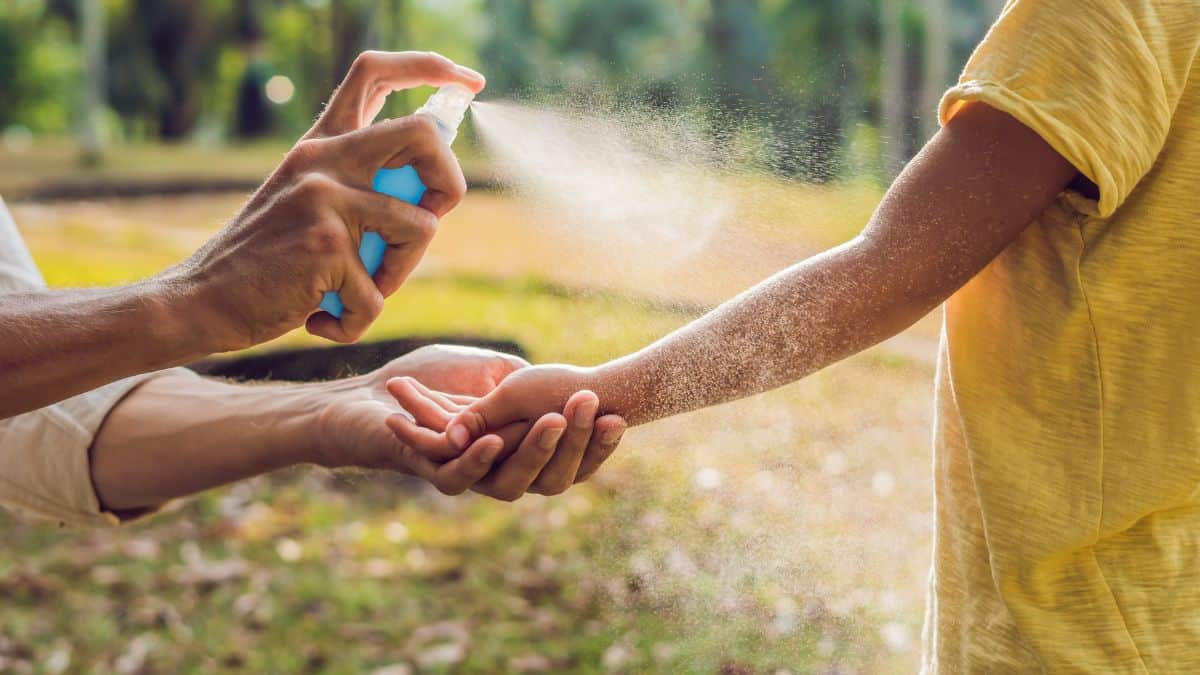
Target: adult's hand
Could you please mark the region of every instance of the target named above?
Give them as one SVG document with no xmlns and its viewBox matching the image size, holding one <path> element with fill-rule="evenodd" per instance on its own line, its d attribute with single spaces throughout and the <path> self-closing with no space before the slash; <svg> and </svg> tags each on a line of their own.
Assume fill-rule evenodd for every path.
<svg viewBox="0 0 1200 675">
<path fill-rule="evenodd" d="M 384 423 L 390 415 L 405 413 L 388 391 L 388 383 L 399 378 L 420 378 L 452 392 L 464 402 L 491 390 L 509 374 L 529 365 L 521 358 L 488 350 L 437 345 L 420 349 L 392 361 L 376 371 L 360 376 L 322 384 L 320 408 L 312 418 L 313 426 L 308 434 L 314 444 L 312 459 L 315 463 L 331 468 L 350 466 L 393 470 L 420 476 L 446 494 L 458 494 L 485 477 L 504 450 L 504 441 L 495 435 L 480 439 L 464 451 L 431 458 L 417 449 L 400 442 Z"/>
<path fill-rule="evenodd" d="M 422 349 L 397 359 L 373 373 L 337 381 L 300 384 L 235 384 L 175 370 L 148 381 L 124 398 L 107 417 L 92 446 L 90 455 L 93 482 L 104 507 L 131 515 L 171 499 L 298 463 L 315 463 L 330 467 L 355 466 L 399 471 L 424 477 L 445 492 L 460 492 L 487 475 L 503 448 L 503 440 L 491 435 L 445 461 L 435 462 L 399 442 L 385 425 L 385 418 L 401 409 L 385 388 L 389 378 L 418 375 L 451 390 L 485 393 L 508 374 L 527 365 L 519 358 L 485 350 L 434 346 Z"/>
<path fill-rule="evenodd" d="M 384 298 L 394 292 L 417 265 L 437 227 L 437 219 L 456 205 L 465 192 L 465 180 L 452 151 L 438 138 L 433 120 L 417 115 L 370 124 L 391 90 L 423 84 L 461 83 L 476 91 L 483 87 L 483 77 L 434 54 L 367 52 L 358 58 L 343 84 L 312 129 L 286 154 L 281 164 L 229 224 L 184 263 L 167 274 L 187 295 L 213 351 L 225 351 L 257 344 L 304 324 L 311 333 L 341 342 L 353 342 L 362 335 L 382 310 Z M 380 167 L 414 166 L 428 190 L 419 207 L 372 191 L 372 177 Z M 358 257 L 358 246 L 365 231 L 377 231 L 389 245 L 380 269 L 373 277 L 367 274 Z M 338 291 L 346 307 L 340 320 L 316 309 L 325 291 Z"/>
</svg>

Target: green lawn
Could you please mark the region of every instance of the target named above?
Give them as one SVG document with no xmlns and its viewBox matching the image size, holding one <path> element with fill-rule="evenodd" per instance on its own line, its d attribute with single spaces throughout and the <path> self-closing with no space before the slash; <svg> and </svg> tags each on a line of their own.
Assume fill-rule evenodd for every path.
<svg viewBox="0 0 1200 675">
<path fill-rule="evenodd" d="M 930 532 L 928 450 L 931 366 L 877 350 L 771 394 L 632 430 L 621 452 L 594 481 L 555 499 L 528 497 L 512 505 L 476 497 L 446 498 L 404 477 L 296 469 L 203 496 L 139 525 L 113 532 L 78 533 L 0 517 L 8 542 L 0 556 L 0 672 L 374 672 L 597 672 L 913 672 L 915 664 Z M 448 269 L 417 278 L 393 298 L 369 338 L 409 335 L 468 334 L 516 339 L 537 359 L 592 363 L 642 345 L 690 318 L 617 295 L 567 292 L 521 272 L 497 278 Z M 18 207 L 36 257 L 53 285 L 102 284 L 142 276 L 176 260 L 210 229 L 211 203 L 194 199 L 179 202 L 172 218 L 209 223 L 183 233 L 140 222 L 139 204 Z M 294 333 L 281 342 L 312 342 Z"/>
</svg>

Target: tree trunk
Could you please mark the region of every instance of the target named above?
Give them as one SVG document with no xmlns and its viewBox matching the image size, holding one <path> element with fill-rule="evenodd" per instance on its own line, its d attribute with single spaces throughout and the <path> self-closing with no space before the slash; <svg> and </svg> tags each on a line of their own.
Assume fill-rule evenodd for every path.
<svg viewBox="0 0 1200 675">
<path fill-rule="evenodd" d="M 859 0 L 844 0 L 835 5 L 839 13 L 838 22 L 840 33 L 839 41 L 841 68 L 839 85 L 841 90 L 840 103 L 840 126 L 844 141 L 848 143 L 851 134 L 860 117 L 862 105 L 859 87 L 859 77 L 854 59 L 855 42 L 861 38 L 856 32 L 859 15 Z"/>
<path fill-rule="evenodd" d="M 938 129 L 937 108 L 942 93 L 951 83 L 950 61 L 951 59 L 948 26 L 949 0 L 925 0 L 925 36 L 920 118 L 923 139 L 928 141 Z"/>
<path fill-rule="evenodd" d="M 106 60 L 104 10 L 103 0 L 80 0 L 80 11 L 85 77 L 80 139 L 83 161 L 89 164 L 97 162 L 103 153 L 103 140 L 101 130 L 102 115 L 105 103 L 106 75 Z"/>
<path fill-rule="evenodd" d="M 340 83 L 359 53 L 370 46 L 378 36 L 374 34 L 377 3 L 364 3 L 352 0 L 330 0 L 330 14 L 332 35 L 333 67 L 333 83 Z"/>
<path fill-rule="evenodd" d="M 906 82 L 906 58 L 903 41 L 902 0 L 881 0 L 882 64 L 881 81 L 884 140 L 883 149 L 885 174 L 889 178 L 899 173 L 907 159 L 905 134 L 906 124 L 905 86 Z"/>
</svg>

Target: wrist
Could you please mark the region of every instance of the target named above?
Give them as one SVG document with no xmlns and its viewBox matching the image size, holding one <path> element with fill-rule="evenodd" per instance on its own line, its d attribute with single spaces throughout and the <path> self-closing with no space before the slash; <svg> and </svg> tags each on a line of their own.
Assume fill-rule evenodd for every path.
<svg viewBox="0 0 1200 675">
<path fill-rule="evenodd" d="M 262 388 L 272 390 L 268 393 L 274 411 L 271 437 L 272 453 L 281 465 L 312 464 L 334 469 L 332 444 L 323 424 L 323 416 L 331 400 L 331 392 L 327 382 L 306 384 L 288 384 Z"/>
<path fill-rule="evenodd" d="M 232 349 L 220 337 L 216 328 L 219 324 L 216 320 L 217 313 L 206 299 L 202 282 L 179 268 L 173 268 L 141 284 L 142 300 L 151 315 L 150 330 L 154 332 L 159 344 L 173 345 L 182 356 L 175 363 L 184 363 Z"/>
<path fill-rule="evenodd" d="M 348 402 L 355 403 L 369 399 L 370 383 L 367 376 L 360 375 L 332 381 L 291 386 L 293 397 L 288 406 L 291 423 L 288 434 L 292 438 L 287 442 L 293 450 L 295 463 L 308 463 L 330 469 L 354 465 L 353 457 L 346 452 L 345 426 L 339 418 L 339 412 Z"/>
<path fill-rule="evenodd" d="M 141 352 L 144 357 L 142 370 L 154 370 L 185 364 L 207 356 L 213 353 L 194 319 L 194 315 L 179 281 L 168 277 L 159 276 L 125 287 L 129 293 L 128 308 L 133 311 L 127 316 L 135 323 L 129 323 L 129 329 L 141 334 L 145 339 L 139 341 Z"/>
<path fill-rule="evenodd" d="M 626 356 L 589 369 L 587 379 L 600 400 L 600 414 L 615 414 L 624 418 L 630 426 L 649 421 L 649 409 L 645 380 L 640 371 Z"/>
</svg>

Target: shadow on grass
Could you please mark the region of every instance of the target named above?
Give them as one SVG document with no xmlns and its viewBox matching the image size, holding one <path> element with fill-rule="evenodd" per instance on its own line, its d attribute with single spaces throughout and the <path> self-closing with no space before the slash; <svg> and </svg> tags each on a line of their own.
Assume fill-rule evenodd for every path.
<svg viewBox="0 0 1200 675">
<path fill-rule="evenodd" d="M 466 336 L 438 336 L 425 338 L 401 338 L 369 343 L 323 347 L 277 349 L 263 353 L 206 359 L 189 366 L 193 371 L 206 375 L 242 380 L 321 381 L 336 379 L 376 370 L 392 360 L 422 347 L 437 344 L 447 344 L 479 347 L 527 358 L 525 350 L 516 342 L 508 340 L 495 340 Z"/>
</svg>

